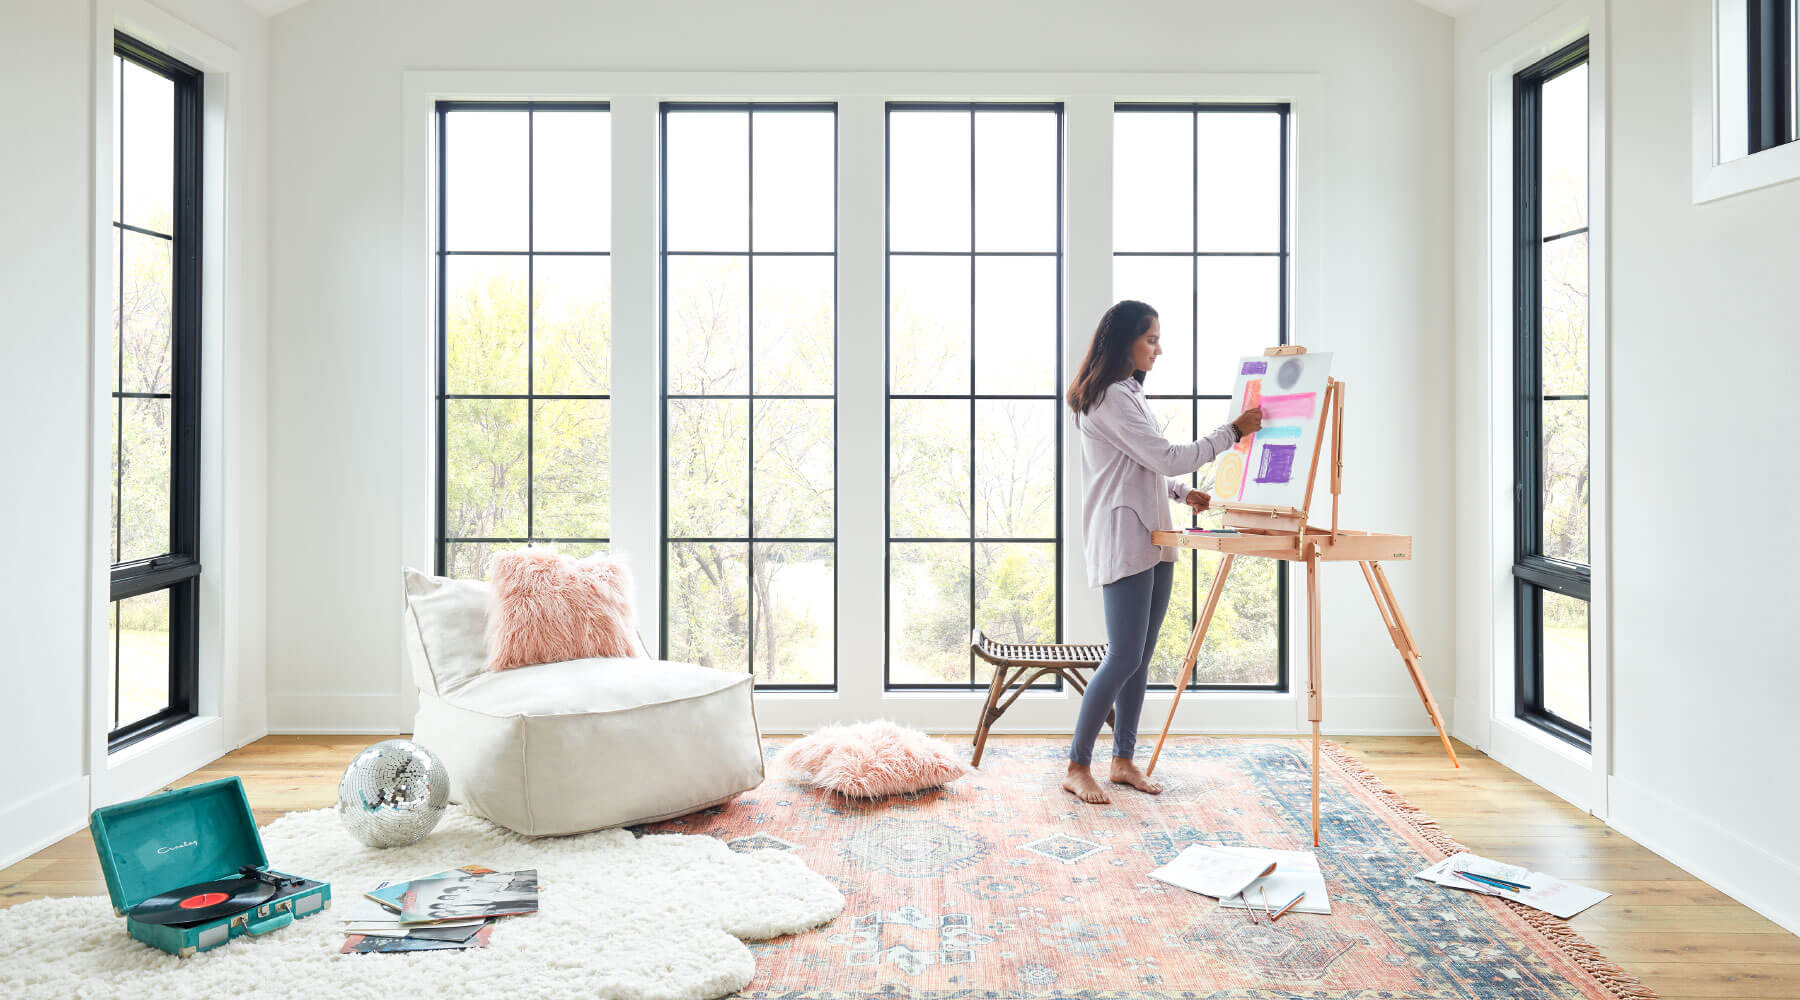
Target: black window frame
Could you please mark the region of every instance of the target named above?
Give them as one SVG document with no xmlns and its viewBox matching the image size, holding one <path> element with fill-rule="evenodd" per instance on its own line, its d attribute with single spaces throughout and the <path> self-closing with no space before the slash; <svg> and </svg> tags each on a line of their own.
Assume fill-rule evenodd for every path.
<svg viewBox="0 0 1800 1000">
<path fill-rule="evenodd" d="M 659 548 L 662 612 L 659 630 L 660 655 L 668 656 L 670 612 L 670 550 L 677 543 L 744 543 L 746 547 L 746 667 L 756 692 L 837 692 L 839 679 L 838 518 L 838 377 L 835 368 L 839 356 L 838 239 L 839 208 L 833 198 L 832 251 L 759 251 L 755 249 L 755 114 L 789 112 L 830 113 L 833 127 L 832 175 L 835 190 L 838 174 L 839 103 L 832 101 L 741 101 L 735 102 L 663 101 L 658 109 L 658 327 L 658 354 L 662 359 L 659 394 L 660 438 L 660 530 Z M 748 160 L 746 249 L 741 251 L 671 251 L 668 246 L 668 117 L 671 112 L 745 113 L 747 120 L 746 156 Z M 670 394 L 668 354 L 668 259 L 681 256 L 741 256 L 747 260 L 747 392 L 738 394 Z M 832 390 L 822 394 L 772 394 L 755 392 L 755 261 L 757 257 L 829 256 L 833 263 Z M 807 544 L 832 546 L 832 646 L 831 679 L 828 683 L 802 684 L 763 683 L 755 680 L 756 660 L 755 551 L 758 544 Z M 745 536 L 670 536 L 669 407 L 671 399 L 743 399 L 747 401 L 747 451 L 746 532 Z M 756 534 L 755 481 L 755 405 L 757 400 L 824 400 L 832 403 L 833 481 L 832 531 L 830 537 L 761 537 Z"/>
<path fill-rule="evenodd" d="M 449 568 L 448 552 L 451 544 L 484 544 L 531 545 L 561 543 L 610 545 L 610 523 L 607 537 L 543 536 L 535 535 L 535 404 L 539 401 L 607 401 L 610 407 L 612 392 L 596 394 L 540 394 L 535 391 L 535 261 L 537 257 L 604 257 L 610 262 L 614 253 L 609 234 L 607 251 L 542 251 L 535 249 L 535 112 L 611 112 L 610 101 L 489 101 L 443 100 L 435 104 L 437 147 L 437 205 L 435 261 L 436 415 L 436 456 L 434 564 L 437 575 L 445 575 Z M 527 199 L 526 203 L 527 241 L 525 250 L 448 249 L 448 114 L 466 112 L 527 112 Z M 526 258 L 526 393 L 452 393 L 448 389 L 447 318 L 447 265 L 451 256 L 509 256 Z M 447 532 L 448 467 L 448 402 L 459 399 L 513 400 L 525 402 L 526 428 L 525 535 L 519 536 L 448 537 Z"/>
<path fill-rule="evenodd" d="M 110 565 L 109 603 L 166 590 L 170 594 L 168 706 L 148 717 L 108 729 L 108 753 L 115 752 L 198 715 L 200 530 L 201 388 L 203 121 L 203 74 L 197 69 L 121 31 L 115 31 L 113 54 L 172 81 L 174 149 L 172 233 L 162 234 L 113 219 L 113 228 L 171 240 L 171 370 L 170 544 L 168 553 Z M 117 615 L 113 623 L 114 719 L 118 713 L 121 647 Z M 163 395 L 123 392 L 122 367 L 114 376 L 113 402 L 122 416 L 123 399 Z M 121 176 L 129 154 L 119 131 Z M 126 111 L 122 96 L 113 116 L 121 121 Z M 113 517 L 121 517 L 123 491 Z"/>
<path fill-rule="evenodd" d="M 980 257 L 1051 257 L 1057 261 L 1057 275 L 1054 386 L 1063 385 L 1066 287 L 1066 104 L 1059 101 L 889 101 L 884 104 L 883 323 L 884 404 L 883 483 L 883 692 L 955 691 L 980 693 L 990 685 L 977 680 L 977 657 L 968 649 L 969 682 L 899 683 L 893 682 L 892 588 L 892 547 L 897 543 L 967 544 L 970 555 L 969 617 L 971 629 L 979 627 L 976 585 L 978 570 L 976 546 L 982 542 L 1054 544 L 1054 635 L 1049 641 L 1061 643 L 1064 623 L 1062 583 L 1064 565 L 1063 422 L 1060 410 L 1054 423 L 1055 484 L 1054 537 L 1015 537 L 983 539 L 975 527 L 977 404 L 983 400 L 1061 401 L 1061 394 L 985 394 L 977 391 L 975 328 L 976 290 L 974 271 Z M 976 114 L 983 112 L 1053 112 L 1057 125 L 1056 233 L 1057 245 L 1055 251 L 980 251 L 974 240 L 977 211 L 976 182 Z M 892 126 L 894 112 L 967 111 L 970 117 L 970 208 L 971 242 L 969 251 L 895 251 L 892 246 Z M 892 518 L 892 405 L 895 400 L 968 400 L 970 407 L 970 532 L 968 538 L 894 536 Z M 970 264 L 970 384 L 968 393 L 894 393 L 892 374 L 892 261 L 895 256 L 968 256 Z M 1061 692 L 1064 683 L 1059 675 L 1053 683 L 1035 682 L 1034 687 Z"/>
<path fill-rule="evenodd" d="M 1746 71 L 1747 153 L 1754 154 L 1795 140 L 1794 102 L 1800 98 L 1795 92 L 1795 62 L 1800 56 L 1795 50 L 1796 0 L 1746 0 Z"/>
<path fill-rule="evenodd" d="M 1117 102 L 1113 113 L 1187 113 L 1191 117 L 1192 169 L 1189 188 L 1196 188 L 1199 159 L 1199 115 L 1205 113 L 1278 113 L 1280 124 L 1280 245 L 1275 252 L 1199 251 L 1198 227 L 1200 210 L 1197 198 L 1193 210 L 1193 249 L 1185 252 L 1113 250 L 1112 257 L 1190 257 L 1193 267 L 1191 315 L 1196 317 L 1195 339 L 1198 335 L 1199 259 L 1207 257 L 1276 257 L 1279 262 L 1278 344 L 1290 343 L 1292 245 L 1290 229 L 1291 155 L 1291 104 L 1284 102 L 1261 103 Z M 1289 575 L 1285 564 L 1277 565 L 1277 678 L 1273 684 L 1209 684 L 1198 681 L 1198 668 L 1183 691 L 1287 693 L 1291 682 L 1289 633 L 1290 613 Z M 1230 401 L 1232 395 L 1199 393 L 1198 347 L 1190 353 L 1194 394 L 1145 394 L 1149 401 L 1189 401 L 1191 426 L 1200 434 L 1199 414 L 1200 402 Z M 1188 598 L 1190 619 L 1197 619 L 1203 600 L 1197 550 L 1181 554 L 1192 566 Z M 1175 684 L 1152 682 L 1148 690 L 1174 692 Z M 1190 525 L 1199 525 L 1198 514 L 1190 516 Z M 1190 482 L 1198 483 L 1198 471 L 1190 475 Z"/>
<path fill-rule="evenodd" d="M 1542 392 L 1542 248 L 1547 242 L 1588 232 L 1587 225 L 1547 236 L 1541 232 L 1542 136 L 1542 89 L 1546 82 L 1589 62 L 1589 39 L 1584 36 L 1514 75 L 1513 247 L 1515 548 L 1512 572 L 1515 594 L 1515 716 L 1583 750 L 1591 750 L 1592 730 L 1549 712 L 1544 706 L 1542 599 L 1545 591 L 1591 603 L 1591 567 L 1544 556 L 1542 532 L 1543 504 L 1541 414 L 1542 400 L 1588 400 L 1588 393 L 1545 396 Z"/>
</svg>

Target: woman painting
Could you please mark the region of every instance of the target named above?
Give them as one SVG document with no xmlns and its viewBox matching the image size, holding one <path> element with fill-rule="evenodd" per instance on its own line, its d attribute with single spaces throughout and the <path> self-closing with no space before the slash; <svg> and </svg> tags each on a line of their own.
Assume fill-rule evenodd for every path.
<svg viewBox="0 0 1800 1000">
<path fill-rule="evenodd" d="M 1161 354 L 1158 313 L 1145 303 L 1129 300 L 1116 303 L 1101 318 L 1083 362 L 1067 394 L 1081 437 L 1085 472 L 1083 510 L 1088 585 L 1101 587 L 1109 651 L 1091 678 L 1080 705 L 1063 787 L 1089 804 L 1110 801 L 1090 770 L 1093 746 L 1110 708 L 1113 714 L 1113 752 L 1109 780 L 1153 794 L 1161 791 L 1133 761 L 1138 724 L 1148 679 L 1148 669 L 1170 596 L 1176 552 L 1152 544 L 1151 531 L 1172 529 L 1169 500 L 1184 501 L 1198 513 L 1210 504 L 1208 494 L 1189 489 L 1185 477 L 1261 427 L 1261 409 L 1251 409 L 1195 442 L 1176 444 L 1164 439 L 1146 403 L 1142 383 Z"/>
</svg>

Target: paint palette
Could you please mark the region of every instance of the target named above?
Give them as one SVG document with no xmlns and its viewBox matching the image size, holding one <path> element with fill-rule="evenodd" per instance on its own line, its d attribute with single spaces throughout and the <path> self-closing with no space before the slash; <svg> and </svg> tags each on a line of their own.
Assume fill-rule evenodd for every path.
<svg viewBox="0 0 1800 1000">
<path fill-rule="evenodd" d="M 1260 431 L 1246 436 L 1216 460 L 1214 499 L 1253 504 L 1299 507 L 1304 503 L 1306 482 L 1311 464 L 1332 356 L 1328 353 L 1246 357 L 1240 360 L 1229 413 L 1233 419 L 1247 409 L 1262 407 L 1264 422 Z"/>
</svg>

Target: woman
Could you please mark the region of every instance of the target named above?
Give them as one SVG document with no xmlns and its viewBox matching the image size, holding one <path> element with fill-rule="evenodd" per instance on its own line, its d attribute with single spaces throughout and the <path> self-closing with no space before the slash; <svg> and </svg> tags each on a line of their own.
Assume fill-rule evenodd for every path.
<svg viewBox="0 0 1800 1000">
<path fill-rule="evenodd" d="M 1129 300 L 1116 303 L 1101 318 L 1085 358 L 1066 396 L 1081 435 L 1085 472 L 1083 512 L 1088 585 L 1101 586 L 1109 651 L 1091 678 L 1079 708 L 1064 788 L 1090 804 L 1110 801 L 1089 770 L 1093 745 L 1109 709 L 1113 711 L 1114 747 L 1109 780 L 1153 794 L 1161 791 L 1133 762 L 1138 722 L 1147 684 L 1148 668 L 1170 597 L 1175 551 L 1152 544 L 1151 531 L 1173 528 L 1168 500 L 1184 501 L 1197 512 L 1209 506 L 1209 495 L 1188 488 L 1185 477 L 1261 427 L 1261 409 L 1251 409 L 1197 441 L 1176 445 L 1164 439 L 1146 404 L 1142 382 L 1161 353 L 1158 313 L 1145 303 Z"/>
</svg>

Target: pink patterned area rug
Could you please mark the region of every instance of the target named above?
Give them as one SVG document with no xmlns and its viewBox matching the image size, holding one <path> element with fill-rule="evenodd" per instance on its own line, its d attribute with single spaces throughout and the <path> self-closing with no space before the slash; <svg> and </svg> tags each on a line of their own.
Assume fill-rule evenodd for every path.
<svg viewBox="0 0 1800 1000">
<path fill-rule="evenodd" d="M 1655 994 L 1600 955 L 1561 921 L 1514 904 L 1431 885 L 1413 874 L 1459 847 L 1342 750 L 1328 743 L 1322 770 L 1323 845 L 1318 853 L 1331 898 L 1331 915 L 1290 914 L 1272 925 L 1146 877 L 1192 843 L 1302 849 L 1310 846 L 1310 744 L 1301 741 L 1194 738 L 1170 740 L 1156 771 L 1165 793 L 1152 797 L 1114 786 L 1109 805 L 1089 806 L 1060 790 L 1065 740 L 1008 740 L 989 746 L 980 771 L 941 790 L 868 803 L 810 790 L 772 763 L 764 784 L 726 805 L 648 829 L 717 836 L 738 851 L 793 851 L 840 887 L 848 902 L 838 920 L 817 930 L 754 945 L 759 972 L 740 996 L 752 1000 L 1442 1000 L 1567 1000 L 1571 998 L 1654 1000 Z"/>
</svg>

